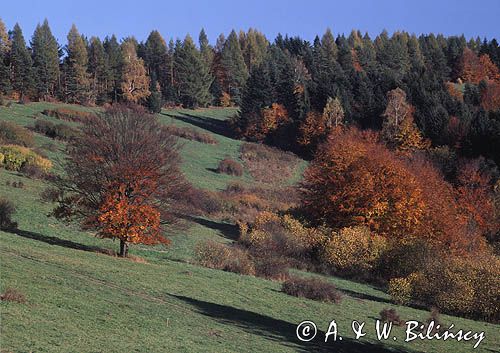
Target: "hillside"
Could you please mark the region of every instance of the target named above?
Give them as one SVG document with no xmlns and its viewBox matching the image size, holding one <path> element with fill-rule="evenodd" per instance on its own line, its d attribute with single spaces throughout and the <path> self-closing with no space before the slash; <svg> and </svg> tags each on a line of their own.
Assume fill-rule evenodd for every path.
<svg viewBox="0 0 500 353">
<path fill-rule="evenodd" d="M 171 234 L 172 246 L 132 246 L 131 253 L 135 260 L 117 258 L 104 254 L 110 249 L 116 250 L 117 244 L 109 240 L 96 238 L 72 225 L 63 224 L 47 216 L 52 206 L 41 202 L 40 193 L 47 186 L 43 181 L 26 178 L 20 174 L 0 169 L 0 194 L 15 202 L 18 209 L 15 217 L 20 229 L 14 233 L 0 232 L 1 269 L 0 292 L 11 286 L 26 295 L 26 305 L 1 301 L 1 352 L 298 352 L 323 349 L 336 352 L 399 351 L 429 352 L 436 351 L 470 352 L 474 343 L 450 341 L 423 341 L 403 342 L 404 327 L 394 328 L 399 341 L 377 342 L 373 330 L 359 341 L 354 340 L 350 325 L 352 320 L 364 321 L 372 328 L 381 310 L 388 307 L 396 308 L 403 320 L 426 321 L 429 311 L 391 304 L 388 295 L 378 288 L 333 277 L 327 277 L 345 294 L 340 304 L 327 304 L 289 296 L 280 291 L 280 282 L 204 268 L 195 264 L 192 252 L 199 241 L 210 239 L 220 242 L 230 242 L 238 236 L 236 227 L 224 221 L 196 216 L 186 227 Z M 267 187 L 246 169 L 240 178 L 214 172 L 220 160 L 229 157 L 240 162 L 241 141 L 224 136 L 225 120 L 235 114 L 235 108 L 194 110 L 163 110 L 159 116 L 166 125 L 192 128 L 208 134 L 217 140 L 217 145 L 181 139 L 182 170 L 193 185 L 208 191 L 224 190 L 230 183 L 236 181 L 246 186 Z M 324 333 L 331 319 L 337 320 L 343 340 L 320 347 L 301 342 L 295 336 L 296 325 L 305 320 L 313 320 Z M 24 126 L 31 126 L 44 109 L 55 108 L 55 104 L 43 103 L 13 104 L 9 107 L 0 107 L 0 120 L 8 120 Z M 465 330 L 484 331 L 486 338 L 476 351 L 487 352 L 497 349 L 498 325 L 442 315 L 443 322 Z M 62 143 L 36 133 L 35 145 L 54 162 L 63 161 Z M 307 162 L 300 161 L 285 185 L 298 182 Z M 11 183 L 22 181 L 24 188 L 13 188 Z M 47 120 L 57 122 L 54 118 L 43 116 Z M 76 106 L 71 109 L 85 109 Z"/>
</svg>

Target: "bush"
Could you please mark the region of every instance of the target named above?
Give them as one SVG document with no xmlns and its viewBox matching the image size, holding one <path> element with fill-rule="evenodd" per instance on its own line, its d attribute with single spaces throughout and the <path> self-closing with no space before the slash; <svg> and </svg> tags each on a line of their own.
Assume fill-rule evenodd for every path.
<svg viewBox="0 0 500 353">
<path fill-rule="evenodd" d="M 4 293 L 0 295 L 0 300 L 2 301 L 6 301 L 15 302 L 23 304 L 26 303 L 26 298 L 24 294 L 17 290 L 9 287 L 5 289 Z"/>
<path fill-rule="evenodd" d="M 497 305 L 500 285 L 500 259 L 496 256 L 484 253 L 474 257 L 449 257 L 440 259 L 428 264 L 419 276 L 413 276 L 411 280 L 413 289 L 413 297 L 431 307 L 435 307 L 441 311 L 446 313 L 494 322 L 500 322 L 500 309 Z"/>
<path fill-rule="evenodd" d="M 179 137 L 183 138 L 188 140 L 195 141 L 206 144 L 217 144 L 218 142 L 211 134 L 205 133 L 197 130 L 193 128 L 185 127 L 179 127 L 171 125 L 163 127 L 164 129 L 173 135 Z"/>
<path fill-rule="evenodd" d="M 288 262 L 285 258 L 281 257 L 273 256 L 266 256 L 256 260 L 255 269 L 256 276 L 261 277 L 268 279 L 283 281 L 289 277 L 288 266 L 289 268 Z"/>
<path fill-rule="evenodd" d="M 47 120 L 42 119 L 38 119 L 35 123 L 33 128 L 35 131 L 45 135 L 51 138 L 55 138 L 63 140 L 68 141 L 78 136 L 79 130 L 65 124 L 55 124 Z"/>
<path fill-rule="evenodd" d="M 197 245 L 195 252 L 195 257 L 200 265 L 207 267 L 247 275 L 255 275 L 255 270 L 253 264 L 247 252 L 242 249 L 227 246 L 223 244 L 212 241 L 208 241 Z"/>
<path fill-rule="evenodd" d="M 5 230 L 9 230 L 16 229 L 17 227 L 17 223 L 12 221 L 11 217 L 15 213 L 16 209 L 12 202 L 6 199 L 2 198 L 0 198 L 0 229 Z"/>
<path fill-rule="evenodd" d="M 338 233 L 334 233 L 321 249 L 321 257 L 324 262 L 331 266 L 331 270 L 337 274 L 345 276 L 363 276 L 370 272 L 379 259 L 386 246 L 386 241 L 383 237 L 372 234 L 368 228 L 364 227 L 350 227 L 341 229 Z"/>
<path fill-rule="evenodd" d="M 292 177 L 299 163 L 300 159 L 292 153 L 282 151 L 278 149 L 261 144 L 251 143 L 243 143 L 240 148 L 240 157 L 243 161 L 246 168 L 255 180 L 270 184 L 277 183 L 281 184 Z"/>
<path fill-rule="evenodd" d="M 309 278 L 311 279 L 296 277 L 291 277 L 282 284 L 282 292 L 292 296 L 301 297 L 326 302 L 340 303 L 342 297 L 333 284 L 321 280 L 316 278 Z"/>
<path fill-rule="evenodd" d="M 379 313 L 380 317 L 383 322 L 391 323 L 397 326 L 402 326 L 404 323 L 404 321 L 400 319 L 400 317 L 396 311 L 396 310 L 392 308 L 390 309 L 385 308 Z"/>
<path fill-rule="evenodd" d="M 240 163 L 237 162 L 229 158 L 226 158 L 219 162 L 219 164 L 217 170 L 218 173 L 222 173 L 235 176 L 239 176 L 243 175 L 243 168 Z"/>
<path fill-rule="evenodd" d="M 389 280 L 388 288 L 388 292 L 392 299 L 396 304 L 403 305 L 407 305 L 411 301 L 412 295 L 412 284 L 411 279 L 407 278 L 394 278 Z"/>
<path fill-rule="evenodd" d="M 91 117 L 95 115 L 95 114 L 88 112 L 82 111 L 66 108 L 57 108 L 55 109 L 47 109 L 42 112 L 45 115 L 56 118 L 62 120 L 77 122 L 82 122 L 87 120 Z"/>
<path fill-rule="evenodd" d="M 28 148 L 15 145 L 7 145 L 3 146 L 0 146 L 0 153 L 3 167 L 8 170 L 19 171 L 23 167 L 27 165 L 31 165 L 37 167 L 44 172 L 48 172 L 52 166 L 51 161 L 42 157 L 38 154 Z"/>
<path fill-rule="evenodd" d="M 0 121 L 0 144 L 11 144 L 18 145 L 26 147 L 32 147 L 34 142 L 33 134 L 28 130 L 14 123 L 5 121 Z"/>
<path fill-rule="evenodd" d="M 47 176 L 47 172 L 43 170 L 38 166 L 36 165 L 25 164 L 20 168 L 19 172 L 31 179 L 45 179 Z"/>
</svg>

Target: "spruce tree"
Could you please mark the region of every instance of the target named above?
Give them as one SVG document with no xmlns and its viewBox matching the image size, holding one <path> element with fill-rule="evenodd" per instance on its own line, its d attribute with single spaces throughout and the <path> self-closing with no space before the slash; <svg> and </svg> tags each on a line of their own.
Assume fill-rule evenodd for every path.
<svg viewBox="0 0 500 353">
<path fill-rule="evenodd" d="M 89 58 L 88 65 L 91 83 L 91 88 L 98 104 L 101 104 L 109 100 L 110 90 L 111 73 L 109 68 L 108 59 L 103 45 L 100 39 L 96 37 L 91 37 L 88 54 Z"/>
<path fill-rule="evenodd" d="M 89 74 L 87 71 L 88 57 L 87 48 L 83 39 L 80 35 L 75 25 L 73 24 L 67 36 L 68 43 L 66 47 L 67 56 L 65 62 L 65 93 L 66 101 L 70 103 L 88 103 L 92 101 Z"/>
<path fill-rule="evenodd" d="M 246 67 L 236 32 L 233 30 L 230 34 L 225 42 L 221 55 L 221 64 L 225 72 L 225 81 L 223 85 L 223 88 L 225 92 L 229 93 L 233 102 L 238 105 L 241 103 L 241 95 L 247 79 L 248 77 L 248 71 Z"/>
<path fill-rule="evenodd" d="M 20 26 L 16 22 L 11 37 L 10 66 L 11 64 L 11 81 L 13 89 L 20 94 L 21 98 L 31 93 L 33 89 L 32 61 L 30 53 L 26 45 Z"/>
<path fill-rule="evenodd" d="M 122 56 L 120 45 L 117 40 L 115 34 L 110 37 L 112 38 L 106 37 L 103 44 L 106 53 L 108 64 L 109 73 L 108 90 L 110 93 L 110 97 L 114 102 L 118 101 L 121 79 L 121 71 L 123 63 Z"/>
<path fill-rule="evenodd" d="M 213 79 L 209 71 L 209 67 L 205 63 L 201 56 L 200 52 L 197 50 L 191 37 L 188 34 L 181 46 L 176 49 L 175 58 L 175 69 L 177 77 L 180 100 L 185 107 L 192 108 L 208 105 L 211 101 L 211 97 L 209 89 Z"/>
<path fill-rule="evenodd" d="M 39 98 L 46 98 L 50 96 L 54 97 L 58 85 L 60 76 L 59 65 L 59 49 L 58 44 L 55 38 L 52 34 L 47 20 L 45 19 L 42 25 L 37 25 L 31 41 L 34 72 L 36 93 Z"/>
<path fill-rule="evenodd" d="M 199 43 L 200 51 L 202 58 L 204 61 L 206 66 L 210 68 L 212 64 L 214 57 L 214 53 L 212 48 L 209 43 L 208 38 L 203 28 L 200 32 L 199 37 Z"/>
<path fill-rule="evenodd" d="M 165 41 L 161 35 L 157 30 L 153 30 L 149 35 L 144 45 L 144 55 L 143 59 L 147 68 L 148 75 L 150 76 L 152 82 L 157 82 L 161 84 L 165 81 L 166 77 L 166 64 L 167 46 Z"/>
<path fill-rule="evenodd" d="M 10 53 L 10 49 L 11 45 L 5 25 L 0 18 L 0 96 L 9 94 L 12 88 L 10 82 L 10 77 L 9 68 L 7 64 L 7 60 Z"/>
</svg>

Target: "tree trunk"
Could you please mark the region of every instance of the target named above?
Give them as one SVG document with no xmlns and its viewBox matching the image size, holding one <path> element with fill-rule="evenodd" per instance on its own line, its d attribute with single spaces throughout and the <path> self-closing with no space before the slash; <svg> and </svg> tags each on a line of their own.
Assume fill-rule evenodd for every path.
<svg viewBox="0 0 500 353">
<path fill-rule="evenodd" d="M 120 251 L 119 256 L 122 257 L 127 257 L 128 253 L 128 245 L 125 240 L 120 240 Z"/>
</svg>

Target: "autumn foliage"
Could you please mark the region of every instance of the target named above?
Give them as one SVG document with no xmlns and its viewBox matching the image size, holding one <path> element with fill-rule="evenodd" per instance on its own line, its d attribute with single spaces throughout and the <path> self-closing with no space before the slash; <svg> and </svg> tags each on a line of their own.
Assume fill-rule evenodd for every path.
<svg viewBox="0 0 500 353">
<path fill-rule="evenodd" d="M 274 132 L 279 128 L 289 122 L 289 118 L 288 113 L 285 107 L 282 104 L 274 103 L 269 107 L 263 108 L 261 112 L 261 119 L 257 122 L 248 126 L 244 132 L 244 136 L 257 141 L 261 141 Z"/>
<path fill-rule="evenodd" d="M 57 217 L 66 219 L 77 218 L 85 229 L 95 229 L 99 237 L 119 239 L 121 244 L 120 254 L 125 257 L 128 243 L 141 243 L 145 244 L 168 243 L 162 236 L 161 225 L 174 221 L 174 208 L 175 202 L 186 187 L 184 179 L 178 168 L 179 159 L 176 148 L 175 139 L 166 129 L 162 129 L 160 124 L 155 117 L 146 113 L 142 108 L 119 106 L 112 106 L 102 115 L 90 118 L 84 122 L 81 136 L 72 141 L 68 148 L 69 159 L 66 165 L 66 176 L 58 178 L 55 182 L 57 189 L 54 197 L 59 203 L 53 214 Z"/>
<path fill-rule="evenodd" d="M 493 63 L 488 55 L 484 54 L 479 57 L 469 48 L 465 48 L 463 52 L 462 57 L 460 63 L 460 77 L 466 82 L 474 83 L 476 84 L 483 80 L 500 80 L 500 75 L 498 67 Z"/>
<path fill-rule="evenodd" d="M 305 173 L 305 180 L 303 184 L 303 201 L 306 212 L 320 224 L 324 222 L 328 225 L 338 228 L 362 225 L 367 226 L 376 233 L 391 238 L 400 239 L 423 238 L 457 252 L 482 248 L 483 241 L 480 236 L 483 232 L 481 216 L 476 221 L 470 217 L 471 210 L 464 209 L 465 205 L 458 202 L 457 192 L 429 162 L 417 155 L 410 158 L 399 156 L 380 143 L 376 134 L 372 132 L 365 132 L 351 128 L 344 131 L 337 130 L 330 134 L 326 142 L 320 147 L 312 164 Z M 485 216 L 478 208 L 477 199 L 490 199 L 483 184 L 480 192 L 476 190 L 473 196 L 466 196 L 462 199 L 477 198 L 469 200 L 471 205 L 477 205 L 473 209 Z M 476 227 L 469 227 L 473 220 Z M 469 195 L 468 191 L 458 191 Z"/>
</svg>

